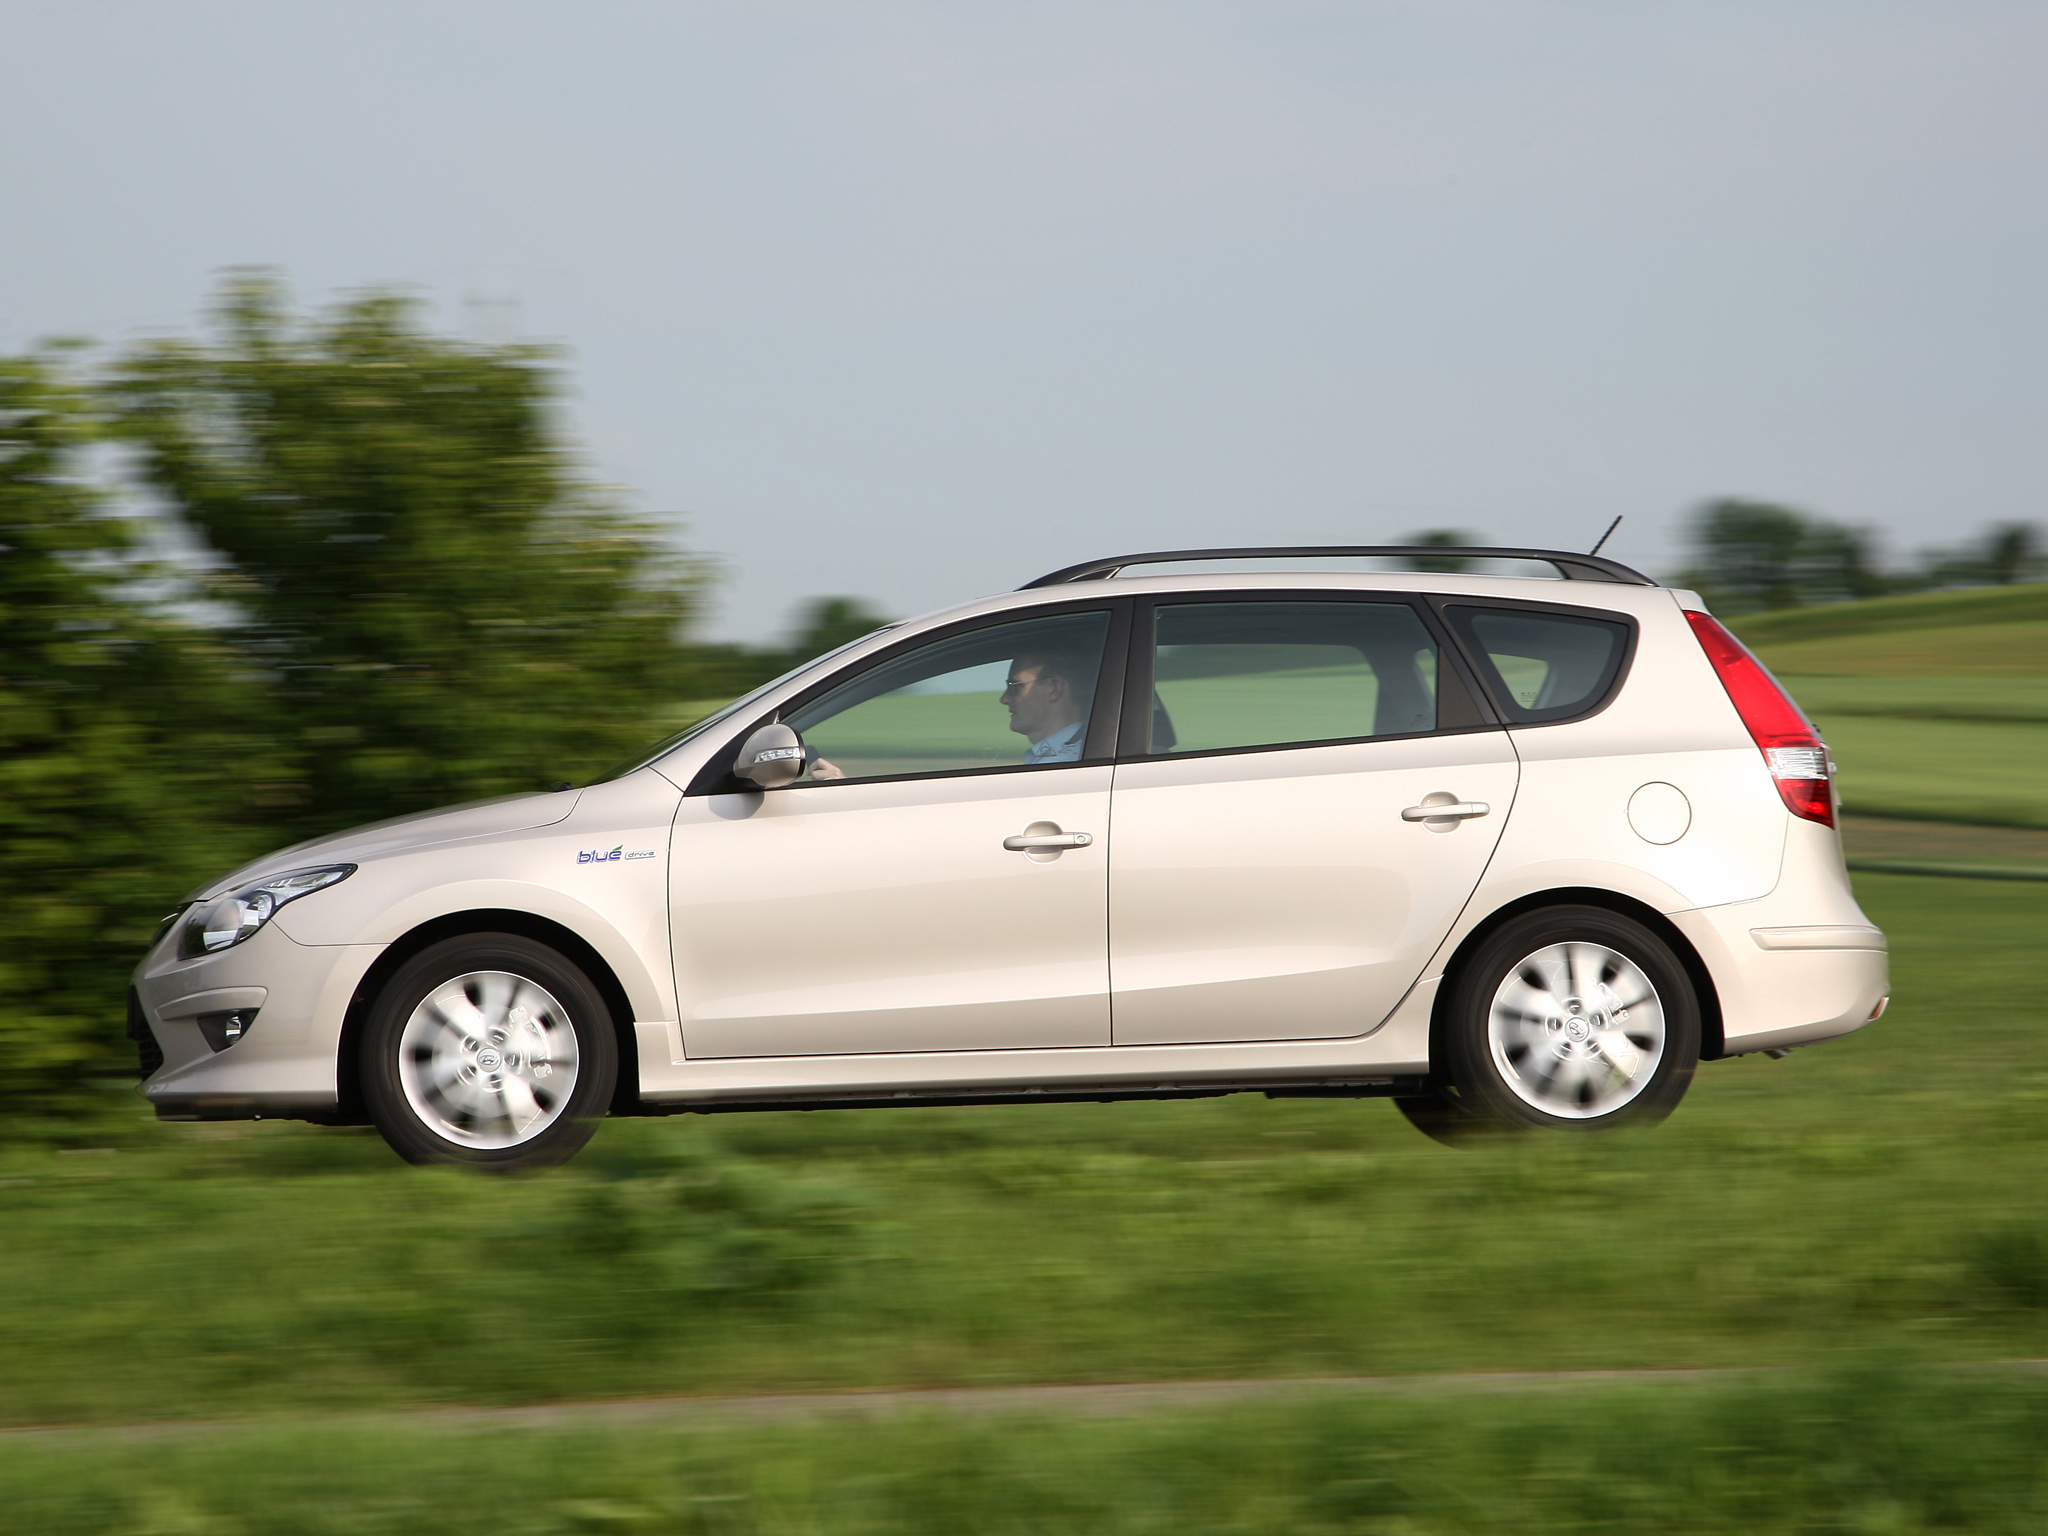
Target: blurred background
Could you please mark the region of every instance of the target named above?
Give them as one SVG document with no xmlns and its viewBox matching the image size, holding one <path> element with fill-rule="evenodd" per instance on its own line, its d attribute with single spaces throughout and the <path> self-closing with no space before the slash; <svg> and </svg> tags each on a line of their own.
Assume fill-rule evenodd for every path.
<svg viewBox="0 0 2048 1536">
<path fill-rule="evenodd" d="M 34 1530 L 1475 1530 L 2038 1529 L 2048 1513 L 2048 1395 L 2024 1373 L 1953 1367 L 2048 1354 L 2048 1004 L 2048 303 L 2048 13 L 2025 3 L 918 5 L 21 3 L 0 18 L 0 795 L 0 1425 L 71 1428 L 0 1436 L 0 1500 Z M 894 619 L 1116 550 L 1295 541 L 1588 545 L 1621 514 L 1607 553 L 1709 598 L 1813 713 L 1838 758 L 1858 896 L 1893 938 L 1896 1002 L 1882 1026 L 1814 1053 L 1706 1067 L 1679 1117 L 1652 1136 L 1447 1153 L 1378 1105 L 1262 1101 L 748 1116 L 610 1124 L 571 1169 L 505 1185 L 403 1169 L 370 1135 L 283 1125 L 157 1127 L 135 1098 L 122 988 L 157 919 L 194 884 L 271 847 L 380 816 L 591 776 L 787 666 Z M 1102 1427 L 1047 1409 L 826 1420 L 460 1419 L 423 1438 L 411 1411 L 793 1390 L 1390 1375 L 1420 1386 L 1219 1408 L 1168 1399 Z M 1661 1386 L 1571 1376 L 1473 1396 L 1479 1374 L 1714 1369 Z M 147 1422 L 234 1431 L 94 1439 L 82 1426 Z"/>
</svg>

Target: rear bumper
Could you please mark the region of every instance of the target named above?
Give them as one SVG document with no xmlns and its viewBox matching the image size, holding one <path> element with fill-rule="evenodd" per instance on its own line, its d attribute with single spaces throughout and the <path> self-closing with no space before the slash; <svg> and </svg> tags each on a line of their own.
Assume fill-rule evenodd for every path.
<svg viewBox="0 0 2048 1536">
<path fill-rule="evenodd" d="M 1865 925 L 1843 924 L 1828 930 L 1757 923 L 1757 904 L 1745 904 L 1673 914 L 1671 920 L 1697 948 L 1715 982 L 1723 1019 L 1723 1057 L 1786 1048 L 1849 1034 L 1872 1021 L 1889 995 L 1888 959 L 1880 932 Z"/>
<path fill-rule="evenodd" d="M 1848 1034 L 1873 1021 L 1890 993 L 1885 936 L 1861 912 L 1848 878 L 1837 833 L 1830 827 L 1788 816 L 1779 878 L 1769 894 L 1757 900 L 1716 905 L 1666 914 L 1698 951 L 1714 982 L 1722 1015 L 1724 1056 L 1790 1048 Z"/>
</svg>

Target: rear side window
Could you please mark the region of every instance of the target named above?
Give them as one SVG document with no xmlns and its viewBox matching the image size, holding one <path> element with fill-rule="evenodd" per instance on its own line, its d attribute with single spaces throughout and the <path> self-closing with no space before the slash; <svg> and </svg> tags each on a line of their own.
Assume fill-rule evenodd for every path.
<svg viewBox="0 0 2048 1536">
<path fill-rule="evenodd" d="M 1153 753 L 1225 750 L 1424 732 L 1438 724 L 1438 649 L 1413 609 L 1389 602 L 1241 602 L 1163 605 L 1155 610 L 1154 697 L 1148 750 Z"/>
<path fill-rule="evenodd" d="M 1531 724 L 1562 720 L 1591 712 L 1607 700 L 1627 653 L 1630 627 L 1625 623 L 1586 616 L 1524 610 L 1493 609 L 1448 605 L 1443 613 L 1479 664 L 1497 701 L 1512 723 Z"/>
</svg>

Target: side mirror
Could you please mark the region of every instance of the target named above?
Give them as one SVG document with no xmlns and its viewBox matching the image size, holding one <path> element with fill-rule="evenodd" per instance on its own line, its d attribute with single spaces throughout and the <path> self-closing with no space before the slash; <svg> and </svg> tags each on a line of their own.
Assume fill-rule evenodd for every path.
<svg viewBox="0 0 2048 1536">
<path fill-rule="evenodd" d="M 734 761 L 733 772 L 737 778 L 764 789 L 783 786 L 796 780 L 804 771 L 805 750 L 797 733 L 787 725 L 776 722 L 761 727 L 749 736 Z"/>
</svg>

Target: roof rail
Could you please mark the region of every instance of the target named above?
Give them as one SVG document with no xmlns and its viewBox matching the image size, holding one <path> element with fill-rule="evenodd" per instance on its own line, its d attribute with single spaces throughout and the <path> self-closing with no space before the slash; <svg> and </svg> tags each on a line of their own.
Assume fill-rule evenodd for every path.
<svg viewBox="0 0 2048 1536">
<path fill-rule="evenodd" d="M 1402 557 L 1522 559 L 1554 565 L 1563 578 L 1655 587 L 1658 583 L 1631 568 L 1607 558 L 1572 552 L 1521 548 L 1418 545 L 1386 546 L 1358 546 L 1338 545 L 1191 549 L 1130 554 L 1090 561 L 1057 570 L 1025 584 L 1025 590 L 1113 576 L 1129 566 L 1185 561 L 1248 558 Z"/>
</svg>

